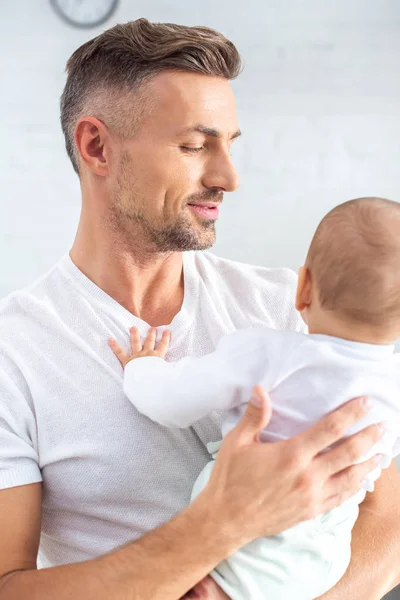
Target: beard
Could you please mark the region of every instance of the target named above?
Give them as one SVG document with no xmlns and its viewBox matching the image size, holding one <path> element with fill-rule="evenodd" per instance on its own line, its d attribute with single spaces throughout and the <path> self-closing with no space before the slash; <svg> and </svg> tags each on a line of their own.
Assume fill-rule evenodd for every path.
<svg viewBox="0 0 400 600">
<path fill-rule="evenodd" d="M 205 250 L 213 246 L 216 238 L 215 221 L 203 219 L 194 221 L 187 214 L 187 212 L 183 212 L 172 225 L 157 227 L 153 225 L 141 215 L 136 215 L 137 220 L 142 224 L 152 241 L 160 252 L 178 251 Z M 223 193 L 212 190 L 207 190 L 201 193 L 191 195 L 185 201 L 184 206 L 208 201 L 221 203 L 223 198 Z"/>
<path fill-rule="evenodd" d="M 114 230 L 119 236 L 123 235 L 128 245 L 142 243 L 146 246 L 151 246 L 157 251 L 161 253 L 205 250 L 213 246 L 216 238 L 215 221 L 211 220 L 205 220 L 193 222 L 186 214 L 182 214 L 171 224 L 164 226 L 152 223 L 142 214 L 120 205 L 114 205 L 111 212 L 111 220 Z"/>
<path fill-rule="evenodd" d="M 216 238 L 215 225 L 215 221 L 205 221 L 198 223 L 196 227 L 185 218 L 182 214 L 174 223 L 166 227 L 157 228 L 153 226 L 141 216 L 137 218 L 148 235 L 151 241 L 159 252 L 169 252 L 199 250 L 205 250 L 213 246 Z"/>
<path fill-rule="evenodd" d="M 176 218 L 174 222 L 167 225 L 157 222 L 150 221 L 143 213 L 138 206 L 137 195 L 130 179 L 129 166 L 131 160 L 125 155 L 121 167 L 120 177 L 118 178 L 111 210 L 111 221 L 115 230 L 119 236 L 123 235 L 127 244 L 136 246 L 138 243 L 149 244 L 159 252 L 176 252 L 196 250 L 205 250 L 213 246 L 216 238 L 215 220 L 194 219 L 189 216 L 186 206 L 193 203 L 210 201 L 222 203 L 223 193 L 215 190 L 207 190 L 201 193 L 193 194 L 185 199 L 182 213 Z M 143 205 L 149 201 L 143 198 L 139 205 Z"/>
</svg>

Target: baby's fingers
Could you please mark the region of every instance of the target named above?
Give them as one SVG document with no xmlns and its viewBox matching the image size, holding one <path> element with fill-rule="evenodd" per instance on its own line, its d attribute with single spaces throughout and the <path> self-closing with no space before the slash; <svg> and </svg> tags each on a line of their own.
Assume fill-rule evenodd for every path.
<svg viewBox="0 0 400 600">
<path fill-rule="evenodd" d="M 156 329 L 155 327 L 151 327 L 144 341 L 143 348 L 143 350 L 147 352 L 150 351 L 154 351 L 155 346 L 156 334 Z"/>
<path fill-rule="evenodd" d="M 120 362 L 124 368 L 128 361 L 129 363 L 130 357 L 123 349 L 114 338 L 110 338 L 108 343 L 113 352 Z"/>
<path fill-rule="evenodd" d="M 139 331 L 137 327 L 131 327 L 130 330 L 130 336 L 131 350 L 132 354 L 140 353 L 142 350 L 142 345 L 140 336 Z"/>
<path fill-rule="evenodd" d="M 157 347 L 157 353 L 161 358 L 165 359 L 169 347 L 171 336 L 171 334 L 169 330 L 167 330 L 163 332 L 161 339 Z"/>
</svg>

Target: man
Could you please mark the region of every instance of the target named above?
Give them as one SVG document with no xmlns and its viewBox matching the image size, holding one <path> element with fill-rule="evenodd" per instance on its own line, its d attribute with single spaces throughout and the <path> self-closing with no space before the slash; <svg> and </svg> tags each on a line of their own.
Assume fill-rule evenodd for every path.
<svg viewBox="0 0 400 600">
<path fill-rule="evenodd" d="M 240 72 L 240 59 L 233 44 L 213 30 L 162 24 L 154 25 L 143 19 L 114 27 L 75 51 L 68 64 L 68 78 L 61 102 L 61 117 L 68 153 L 82 185 L 82 213 L 72 251 L 38 282 L 4 300 L 0 313 L 0 524 L 0 600 L 57 598 L 177 600 L 195 586 L 188 596 L 213 599 L 226 597 L 206 575 L 226 556 L 256 537 L 271 535 L 335 506 L 356 492 L 365 473 L 374 468 L 374 461 L 351 466 L 382 434 L 376 425 L 337 445 L 347 429 L 365 413 L 365 399 L 355 399 L 300 436 L 275 445 L 259 444 L 258 433 L 268 423 L 270 407 L 261 390 L 257 389 L 243 419 L 223 442 L 213 476 L 204 492 L 186 509 L 193 481 L 208 459 L 206 443 L 219 438 L 220 415 L 214 415 L 186 430 L 166 430 L 138 414 L 123 395 L 121 367 L 107 345 L 109 336 L 128 342 L 128 327 L 137 326 L 143 336 L 150 326 L 172 330 L 171 358 L 210 351 L 224 333 L 253 323 L 295 329 L 300 325 L 293 306 L 294 277 L 289 271 L 252 268 L 198 252 L 211 246 L 215 238 L 215 222 L 224 192 L 234 191 L 239 183 L 228 149 L 240 134 L 229 80 Z M 397 476 L 392 468 L 383 475 L 374 494 L 364 503 L 354 537 L 353 560 L 349 573 L 326 600 L 340 596 L 375 600 L 397 583 L 398 572 L 390 557 L 398 547 Z M 40 571 L 35 569 L 39 544 Z"/>
</svg>

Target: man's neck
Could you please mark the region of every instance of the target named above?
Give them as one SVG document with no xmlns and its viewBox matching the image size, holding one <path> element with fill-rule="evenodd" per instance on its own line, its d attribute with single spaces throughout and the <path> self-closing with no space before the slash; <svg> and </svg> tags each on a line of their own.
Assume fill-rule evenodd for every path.
<svg viewBox="0 0 400 600">
<path fill-rule="evenodd" d="M 169 324 L 181 308 L 184 296 L 183 275 L 183 257 L 181 252 L 173 252 L 166 254 L 154 253 L 141 253 L 120 248 L 117 243 L 90 243 L 78 234 L 70 253 L 71 259 L 82 273 L 117 302 L 134 315 L 154 327 Z"/>
</svg>

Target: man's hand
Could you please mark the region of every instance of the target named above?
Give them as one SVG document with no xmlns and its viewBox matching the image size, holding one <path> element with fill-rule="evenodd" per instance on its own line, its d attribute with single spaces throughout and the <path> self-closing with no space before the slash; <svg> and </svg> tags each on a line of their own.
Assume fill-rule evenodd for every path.
<svg viewBox="0 0 400 600">
<path fill-rule="evenodd" d="M 181 599 L 184 600 L 189 599 L 196 600 L 230 600 L 229 596 L 226 594 L 210 576 L 208 576 L 200 582 Z"/>
<path fill-rule="evenodd" d="M 302 434 L 281 442 L 270 444 L 260 442 L 259 434 L 269 421 L 271 414 L 270 402 L 260 386 L 253 389 L 253 398 L 240 422 L 226 437 L 221 446 L 209 482 L 195 501 L 201 500 L 213 508 L 210 519 L 216 528 L 225 523 L 224 532 L 229 534 L 232 544 L 241 546 L 258 537 L 274 535 L 296 524 L 337 506 L 359 490 L 362 479 L 375 468 L 379 457 L 375 457 L 360 464 L 353 464 L 374 445 L 381 435 L 380 426 L 372 426 L 340 442 L 349 428 L 366 414 L 368 407 L 366 400 L 361 398 L 349 402 L 324 418 Z M 185 599 L 226 600 L 227 596 L 211 578 L 205 578 L 187 593 Z M 236 541 L 240 534 L 240 544 Z"/>
<path fill-rule="evenodd" d="M 231 525 L 232 532 L 240 532 L 242 545 L 258 537 L 275 535 L 301 522 L 315 517 L 339 505 L 359 491 L 363 478 L 376 467 L 381 457 L 374 457 L 360 464 L 354 464 L 381 438 L 382 430 L 379 425 L 373 425 L 348 438 L 343 439 L 349 428 L 366 414 L 368 407 L 366 399 L 361 398 L 350 401 L 322 419 L 303 433 L 284 441 L 273 443 L 260 443 L 259 434 L 269 421 L 272 407 L 261 387 L 257 386 L 254 390 L 253 403 L 249 403 L 245 414 L 239 423 L 224 439 L 218 454 L 209 482 L 201 494 L 205 494 L 215 511 L 215 520 Z"/>
<path fill-rule="evenodd" d="M 138 328 L 133 326 L 130 330 L 130 334 L 131 354 L 128 354 L 118 343 L 115 339 L 111 338 L 109 340 L 109 345 L 113 352 L 120 362 L 123 368 L 133 359 L 144 357 L 156 357 L 165 359 L 169 347 L 171 335 L 169 330 L 164 331 L 160 341 L 156 348 L 156 328 L 150 328 L 150 329 L 142 345 Z"/>
</svg>

